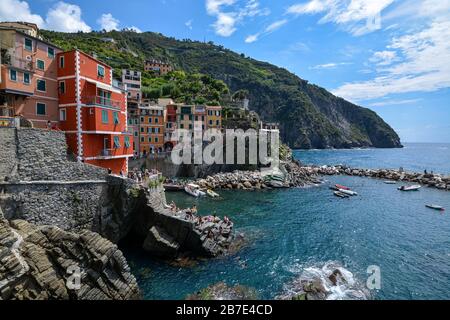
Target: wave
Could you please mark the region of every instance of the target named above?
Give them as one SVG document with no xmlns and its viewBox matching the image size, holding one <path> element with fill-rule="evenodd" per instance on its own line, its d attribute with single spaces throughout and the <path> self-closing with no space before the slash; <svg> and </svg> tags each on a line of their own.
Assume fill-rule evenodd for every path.
<svg viewBox="0 0 450 320">
<path fill-rule="evenodd" d="M 320 267 L 314 266 L 304 268 L 300 276 L 284 286 L 283 293 L 277 297 L 277 299 L 288 300 L 294 299 L 317 300 L 365 300 L 370 299 L 370 293 L 361 282 L 357 280 L 351 272 L 336 262 L 330 261 Z"/>
</svg>

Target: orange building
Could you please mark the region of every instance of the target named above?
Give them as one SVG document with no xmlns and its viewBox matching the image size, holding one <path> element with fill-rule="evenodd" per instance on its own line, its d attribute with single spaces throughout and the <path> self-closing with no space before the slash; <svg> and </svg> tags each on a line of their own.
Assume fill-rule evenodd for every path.
<svg viewBox="0 0 450 320">
<path fill-rule="evenodd" d="M 165 116 L 164 107 L 156 105 L 152 105 L 149 103 L 143 103 L 145 104 L 139 107 L 140 121 L 140 153 L 143 157 L 149 154 L 159 153 L 164 151 L 164 138 L 165 120 Z"/>
<path fill-rule="evenodd" d="M 28 120 L 33 127 L 46 128 L 49 124 L 53 127 L 58 125 L 58 102 L 57 79 L 57 55 L 61 49 L 36 37 L 37 33 L 37 25 L 15 22 L 13 23 L 0 23 L 0 117 L 21 117 Z"/>
<path fill-rule="evenodd" d="M 168 63 L 153 59 L 151 60 L 146 60 L 144 64 L 144 70 L 147 71 L 152 71 L 159 74 L 160 75 L 164 75 L 172 71 L 174 71 L 173 70 L 172 66 Z"/>
<path fill-rule="evenodd" d="M 110 169 L 117 174 L 121 172 L 126 174 L 128 170 L 128 158 L 133 156 L 133 135 L 127 131 L 127 97 L 124 91 L 113 86 L 112 68 L 100 61 L 78 50 L 74 50 L 57 54 L 58 72 L 59 112 L 60 128 L 66 132 L 69 149 L 77 156 L 78 160 L 98 166 Z"/>
</svg>

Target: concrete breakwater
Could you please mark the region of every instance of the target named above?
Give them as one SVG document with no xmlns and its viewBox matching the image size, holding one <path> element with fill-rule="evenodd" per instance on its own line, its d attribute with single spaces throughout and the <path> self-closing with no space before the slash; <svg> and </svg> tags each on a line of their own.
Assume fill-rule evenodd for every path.
<svg viewBox="0 0 450 320">
<path fill-rule="evenodd" d="M 352 168 L 342 165 L 338 165 L 334 166 L 317 166 L 303 167 L 309 174 L 316 175 L 342 175 L 366 177 L 381 179 L 389 181 L 392 181 L 408 183 L 414 183 L 437 189 L 450 191 L 450 176 L 445 176 L 441 174 L 427 173 L 408 172 L 400 170 L 390 169 L 368 169 Z"/>
</svg>

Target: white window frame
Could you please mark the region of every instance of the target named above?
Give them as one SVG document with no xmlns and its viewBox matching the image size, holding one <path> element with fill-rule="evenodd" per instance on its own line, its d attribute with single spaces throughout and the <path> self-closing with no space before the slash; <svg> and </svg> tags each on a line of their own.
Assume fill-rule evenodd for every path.
<svg viewBox="0 0 450 320">
<path fill-rule="evenodd" d="M 31 74 L 27 72 L 24 72 L 23 75 L 23 84 L 28 85 L 32 84 L 31 83 Z M 27 73 L 29 81 L 27 82 L 25 82 L 25 76 Z"/>
<path fill-rule="evenodd" d="M 36 68 L 39 70 L 44 71 L 45 69 L 45 61 L 41 59 L 37 59 L 36 62 Z M 42 69 L 38 67 L 38 63 L 39 61 L 43 62 L 43 67 Z"/>
<path fill-rule="evenodd" d="M 36 81 L 36 91 L 41 92 L 47 93 L 45 92 L 47 92 L 46 88 L 47 88 L 46 84 L 46 80 L 37 78 Z M 38 83 L 39 81 L 43 81 L 45 84 L 45 91 L 41 90 L 38 89 Z"/>
<path fill-rule="evenodd" d="M 97 64 L 97 75 L 98 77 L 102 77 L 102 78 L 106 77 L 106 69 L 103 65 Z M 103 76 L 101 76 L 99 72 L 100 68 L 103 68 Z"/>
<path fill-rule="evenodd" d="M 24 50 L 28 51 L 33 52 L 34 44 L 32 39 L 25 37 L 24 40 Z M 31 49 L 27 49 L 26 45 L 26 41 L 29 40 L 31 41 Z"/>
<path fill-rule="evenodd" d="M 53 59 L 54 59 L 56 55 L 55 53 L 55 49 L 51 47 L 47 47 L 47 54 L 48 58 Z M 50 56 L 50 52 L 48 51 L 53 50 L 53 54 L 54 55 Z"/>
<path fill-rule="evenodd" d="M 36 102 L 36 115 L 39 116 L 46 116 L 47 114 L 47 104 L 42 102 Z M 39 103 L 40 105 L 44 105 L 45 107 L 45 113 L 43 114 L 39 114 L 38 111 L 38 107 Z"/>
<path fill-rule="evenodd" d="M 17 70 L 11 69 L 9 71 L 9 80 L 15 82 L 17 82 L 18 77 L 18 73 Z M 15 72 L 15 79 L 12 79 L 12 72 Z"/>
<path fill-rule="evenodd" d="M 67 121 L 67 109 L 65 108 L 61 108 L 59 111 L 59 120 L 62 121 Z"/>
</svg>

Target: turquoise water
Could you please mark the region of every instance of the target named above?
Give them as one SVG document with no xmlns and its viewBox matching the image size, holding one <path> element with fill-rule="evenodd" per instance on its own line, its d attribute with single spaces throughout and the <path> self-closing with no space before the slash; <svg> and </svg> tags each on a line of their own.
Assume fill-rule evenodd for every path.
<svg viewBox="0 0 450 320">
<path fill-rule="evenodd" d="M 310 188 L 254 192 L 242 191 L 223 191 L 221 201 L 206 198 L 197 200 L 180 193 L 167 194 L 169 201 L 175 200 L 180 207 L 197 204 L 201 215 L 216 212 L 219 216 L 227 215 L 234 220 L 237 231 L 242 232 L 249 238 L 249 244 L 235 256 L 200 262 L 197 266 L 190 268 L 172 267 L 163 262 L 153 260 L 139 250 L 123 248 L 147 300 L 148 299 L 182 299 L 188 294 L 220 281 L 225 281 L 229 284 L 240 284 L 256 288 L 261 298 L 270 300 L 283 291 L 284 285 L 300 275 L 305 268 L 315 267 L 320 268 L 327 262 L 334 261 L 342 265 L 364 284 L 367 277 L 366 270 L 369 265 L 378 265 L 381 270 L 381 290 L 372 292 L 374 299 L 450 299 L 450 215 L 425 208 L 425 204 L 434 203 L 450 208 L 450 192 L 424 188 L 420 192 L 403 193 L 396 190 L 397 186 L 385 184 L 379 180 L 355 177 L 326 177 L 330 180 L 324 185 Z M 334 197 L 328 186 L 336 183 L 344 184 L 359 192 L 360 196 L 349 199 L 341 199 Z M 360 154 L 365 155 L 366 149 L 353 152 L 350 159 L 344 158 L 348 151 L 332 151 L 337 158 L 352 161 Z M 329 151 L 314 152 L 314 160 L 320 163 L 329 157 Z M 377 150 L 376 154 L 388 161 L 387 157 Z M 243 268 L 242 261 L 246 261 L 247 267 Z M 389 161 L 395 165 L 395 158 Z M 449 161 L 446 170 L 450 172 Z"/>
<path fill-rule="evenodd" d="M 401 149 L 356 149 L 334 150 L 295 150 L 293 154 L 307 164 L 324 165 L 343 164 L 355 167 L 370 169 L 382 168 L 385 169 L 397 169 L 401 167 L 407 170 L 418 172 L 426 170 L 450 175 L 450 144 L 404 143 L 405 147 Z"/>
</svg>

